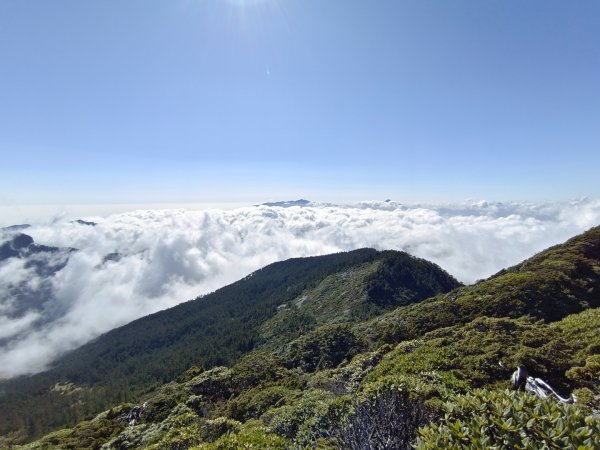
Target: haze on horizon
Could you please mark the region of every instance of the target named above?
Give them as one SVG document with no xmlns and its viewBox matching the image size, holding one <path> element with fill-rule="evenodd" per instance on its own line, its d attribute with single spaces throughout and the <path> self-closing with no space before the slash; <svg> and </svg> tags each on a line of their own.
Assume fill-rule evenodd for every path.
<svg viewBox="0 0 600 450">
<path fill-rule="evenodd" d="M 467 199 L 554 201 L 600 195 L 597 170 L 600 165 L 600 27 L 600 3 L 587 0 L 568 4 L 561 1 L 401 1 L 361 2 L 286 0 L 89 1 L 0 2 L 0 207 L 4 214 L 30 208 L 39 216 L 45 212 L 33 205 L 81 205 L 226 203 L 249 204 L 304 197 L 316 201 L 347 202 L 391 198 L 399 202 L 453 202 Z"/>
</svg>

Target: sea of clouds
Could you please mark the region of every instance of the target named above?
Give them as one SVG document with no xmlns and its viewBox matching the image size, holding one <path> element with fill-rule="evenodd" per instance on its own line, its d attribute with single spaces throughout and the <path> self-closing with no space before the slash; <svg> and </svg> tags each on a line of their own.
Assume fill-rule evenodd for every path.
<svg viewBox="0 0 600 450">
<path fill-rule="evenodd" d="M 582 199 L 563 203 L 505 203 L 473 202 L 439 206 L 415 205 L 408 206 L 391 202 L 367 202 L 346 206 L 313 203 L 300 207 L 257 206 L 229 210 L 141 210 L 104 217 L 87 217 L 95 226 L 69 221 L 34 225 L 23 232 L 33 237 L 37 244 L 79 249 L 69 254 L 67 266 L 53 275 L 40 275 L 22 259 L 10 258 L 0 263 L 0 378 L 37 372 L 49 366 L 57 357 L 107 331 L 135 319 L 212 291 L 234 281 L 267 264 L 293 257 L 318 255 L 364 247 L 402 250 L 435 262 L 464 283 L 472 283 L 520 261 L 549 246 L 563 241 L 600 223 L 600 199 Z M 20 311 L 12 294 L 17 286 L 43 296 L 35 306 Z M 66 256 L 60 253 L 37 254 L 36 258 L 58 258 Z M 0 237 L 0 244 L 11 237 L 6 231 Z"/>
</svg>

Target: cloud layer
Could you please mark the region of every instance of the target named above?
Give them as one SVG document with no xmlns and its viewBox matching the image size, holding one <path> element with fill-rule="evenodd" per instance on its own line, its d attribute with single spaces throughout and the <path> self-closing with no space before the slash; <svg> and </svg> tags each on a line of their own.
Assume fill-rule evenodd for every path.
<svg viewBox="0 0 600 450">
<path fill-rule="evenodd" d="M 571 202 L 538 204 L 478 202 L 439 206 L 416 205 L 406 206 L 392 202 L 367 202 L 349 206 L 314 204 L 284 208 L 267 206 L 242 208 L 230 211 L 143 210 L 106 217 L 88 218 L 98 224 L 93 226 L 75 222 L 64 222 L 35 226 L 23 231 L 33 237 L 36 243 L 61 248 L 73 247 L 80 250 L 69 254 L 68 264 L 54 275 L 40 274 L 20 260 L 11 257 L 0 264 L 0 376 L 6 377 L 43 370 L 58 356 L 113 328 L 140 317 L 212 291 L 272 262 L 299 256 L 317 255 L 363 247 L 403 250 L 435 262 L 462 281 L 468 283 L 483 278 L 600 223 L 600 200 L 585 199 Z M 15 286 L 25 286 L 42 297 L 34 306 L 18 309 Z M 57 258 L 56 253 L 38 253 L 35 258 Z"/>
</svg>

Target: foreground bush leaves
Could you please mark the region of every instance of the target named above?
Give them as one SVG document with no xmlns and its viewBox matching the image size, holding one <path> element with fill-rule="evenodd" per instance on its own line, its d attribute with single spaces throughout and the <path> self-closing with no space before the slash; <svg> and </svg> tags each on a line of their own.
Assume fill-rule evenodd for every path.
<svg viewBox="0 0 600 450">
<path fill-rule="evenodd" d="M 457 449 L 568 449 L 591 450 L 600 448 L 600 420 L 587 416 L 580 407 L 559 403 L 552 399 L 541 400 L 529 394 L 511 391 L 498 392 L 483 390 L 477 390 L 471 394 L 454 396 L 445 405 L 446 414 L 440 424 L 431 424 L 419 430 L 420 435 L 415 447 L 419 450 L 448 448 Z"/>
</svg>

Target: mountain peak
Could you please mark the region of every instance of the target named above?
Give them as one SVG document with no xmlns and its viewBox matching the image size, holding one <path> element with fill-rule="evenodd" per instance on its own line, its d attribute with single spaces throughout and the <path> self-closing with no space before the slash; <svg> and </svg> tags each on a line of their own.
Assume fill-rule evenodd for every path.
<svg viewBox="0 0 600 450">
<path fill-rule="evenodd" d="M 286 208 L 295 206 L 299 206 L 301 207 L 310 205 L 312 202 L 308 200 L 304 199 L 299 199 L 297 200 L 289 200 L 285 201 L 269 202 L 263 203 L 258 206 L 280 207 Z"/>
</svg>

